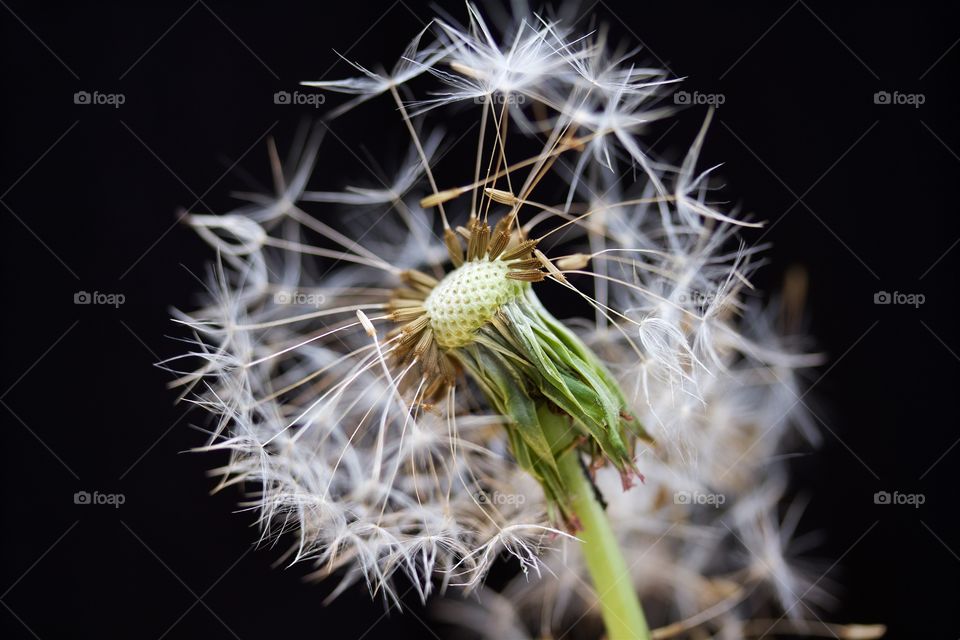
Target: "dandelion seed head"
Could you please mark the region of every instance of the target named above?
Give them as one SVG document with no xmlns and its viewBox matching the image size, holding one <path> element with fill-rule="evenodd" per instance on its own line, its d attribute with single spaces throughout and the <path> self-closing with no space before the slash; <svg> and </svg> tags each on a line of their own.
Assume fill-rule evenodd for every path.
<svg viewBox="0 0 960 640">
<path fill-rule="evenodd" d="M 507 262 L 499 259 L 493 260 L 481 259 L 465 263 L 445 276 L 424 301 L 424 306 L 437 341 L 443 347 L 459 347 L 472 343 L 477 330 L 486 324 L 504 304 L 519 297 L 524 291 L 524 283 L 507 277 L 510 268 Z"/>
<path fill-rule="evenodd" d="M 507 553 L 523 574 L 492 600 L 498 609 L 510 605 L 512 631 L 533 619 L 531 636 L 548 634 L 567 613 L 590 614 L 592 603 L 582 592 L 583 561 L 553 465 L 554 447 L 537 439 L 538 411 L 552 410 L 569 418 L 570 429 L 560 449 L 577 449 L 607 504 L 613 527 L 629 556 L 641 558 L 631 577 L 642 597 L 656 598 L 671 615 L 686 615 L 731 603 L 716 619 L 734 629 L 763 582 L 784 609 L 793 604 L 789 591 L 806 587 L 788 556 L 792 528 L 773 519 L 772 506 L 783 494 L 780 455 L 794 427 L 815 442 L 815 425 L 802 412 L 799 371 L 820 361 L 774 331 L 776 311 L 748 299 L 761 251 L 739 235 L 756 224 L 716 203 L 712 171 L 696 167 L 710 117 L 677 167 L 653 155 L 642 136 L 647 123 L 672 115 L 658 103 L 676 80 L 609 45 L 605 29 L 576 34 L 574 22 L 527 15 L 495 28 L 470 4 L 465 27 L 440 19 L 415 36 L 389 72 L 351 62 L 360 77 L 304 84 L 348 96 L 329 116 L 372 109 L 380 99 L 412 141 L 393 174 L 331 186 L 332 170 L 316 171 L 323 128 L 297 135 L 286 162 L 270 147 L 272 190 L 238 194 L 242 205 L 222 215 L 192 214 L 185 219 L 216 252 L 203 306 L 175 317 L 192 338 L 188 352 L 165 363 L 188 400 L 211 414 L 210 438 L 202 450 L 225 452 L 229 459 L 213 471 L 220 488 L 241 487 L 265 546 L 287 545 L 284 563 L 309 563 L 316 579 L 340 578 L 335 595 L 358 583 L 397 606 L 394 577 L 404 574 L 422 599 L 451 586 L 480 591 L 490 566 Z M 478 137 L 475 163 L 455 182 L 443 184 L 434 173 L 445 147 L 469 133 Z M 545 292 L 558 292 L 583 303 L 557 319 Z M 475 113 L 475 130 L 464 131 L 444 115 L 453 109 Z M 721 496 L 708 505 L 675 499 L 687 494 Z M 540 149 L 528 156 L 513 149 L 517 138 Z M 426 93 L 414 92 L 413 81 L 433 84 Z"/>
</svg>

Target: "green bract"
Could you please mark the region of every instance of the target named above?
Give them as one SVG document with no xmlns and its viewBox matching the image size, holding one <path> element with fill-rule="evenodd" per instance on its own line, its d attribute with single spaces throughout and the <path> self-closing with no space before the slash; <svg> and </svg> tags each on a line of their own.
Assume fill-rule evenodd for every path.
<svg viewBox="0 0 960 640">
<path fill-rule="evenodd" d="M 598 464 L 608 460 L 619 470 L 626 486 L 637 473 L 631 453 L 636 436 L 647 437 L 641 425 L 630 413 L 618 384 L 592 351 L 575 335 L 546 310 L 528 284 L 522 284 L 522 292 L 499 307 L 473 335 L 471 341 L 448 350 L 462 365 L 482 390 L 494 409 L 508 419 L 507 428 L 513 452 L 519 463 L 538 480 L 564 520 L 575 523 L 568 505 L 570 490 L 561 477 L 557 463 L 558 457 L 573 447 L 585 449 Z M 565 414 L 572 418 L 570 431 L 560 439 L 547 437 L 542 424 L 545 411 Z"/>
</svg>

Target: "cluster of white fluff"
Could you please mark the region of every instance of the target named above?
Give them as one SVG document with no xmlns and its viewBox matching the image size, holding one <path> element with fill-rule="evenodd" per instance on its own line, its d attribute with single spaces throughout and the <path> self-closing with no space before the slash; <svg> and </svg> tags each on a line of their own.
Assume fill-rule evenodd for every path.
<svg viewBox="0 0 960 640">
<path fill-rule="evenodd" d="M 323 135 L 302 131 L 285 163 L 271 146 L 275 193 L 241 195 L 245 204 L 222 216 L 191 215 L 190 222 L 218 252 L 204 308 L 177 317 L 195 336 L 188 358 L 201 361 L 195 370 L 170 362 L 189 398 L 217 416 L 207 449 L 229 452 L 229 463 L 216 470 L 224 485 L 242 485 L 266 539 L 293 542 L 287 559 L 314 563 L 319 577 L 340 570 L 343 588 L 359 580 L 397 602 L 395 572 L 402 571 L 424 599 L 437 586 L 479 587 L 489 565 L 506 551 L 519 559 L 524 572 L 500 594 L 477 588 L 478 599 L 448 602 L 443 611 L 493 638 L 546 636 L 598 611 L 573 538 L 548 520 L 541 488 L 512 461 L 500 422 L 465 378 L 432 408 L 417 404 L 397 383 L 407 372 L 385 357 L 386 302 L 404 268 L 442 276 L 447 256 L 440 235 L 442 219 L 454 226 L 488 203 L 478 187 L 424 208 L 422 197 L 482 181 L 489 169 L 524 160 L 510 149 L 512 138 L 542 149 L 537 166 L 549 168 L 549 189 L 536 189 L 520 210 L 520 224 L 534 238 L 564 224 L 561 243 L 541 245 L 558 268 L 534 289 L 572 287 L 584 300 L 585 317 L 568 322 L 617 376 L 636 416 L 655 439 L 635 451 L 645 482 L 625 492 L 614 469 L 599 468 L 595 479 L 652 622 L 710 628 L 713 637 L 741 637 L 754 617 L 811 617 L 806 603 L 820 589 L 790 562 L 788 548 L 797 513 L 777 516 L 785 481 L 783 445 L 796 424 L 810 441 L 817 435 L 802 415 L 797 372 L 818 362 L 775 328 L 779 311 L 761 307 L 749 281 L 759 251 L 738 238 L 743 227 L 757 226 L 715 206 L 708 175 L 696 166 L 707 123 L 678 167 L 648 154 L 641 135 L 647 123 L 670 116 L 668 74 L 634 65 L 634 52 L 619 52 L 608 44 L 604 30 L 574 35 L 570 21 L 523 14 L 495 29 L 471 6 L 466 26 L 438 18 L 411 44 L 389 74 L 356 65 L 361 77 L 304 84 L 354 96 L 332 115 L 377 108 L 366 101 L 382 97 L 382 109 L 413 135 L 412 149 L 390 183 L 321 192 L 306 189 Z M 439 133 L 446 114 L 475 114 L 480 145 L 477 167 L 467 167 L 458 185 L 437 185 L 423 161 L 442 165 L 442 147 L 465 132 Z M 529 165 L 482 185 L 520 195 L 535 180 Z"/>
</svg>

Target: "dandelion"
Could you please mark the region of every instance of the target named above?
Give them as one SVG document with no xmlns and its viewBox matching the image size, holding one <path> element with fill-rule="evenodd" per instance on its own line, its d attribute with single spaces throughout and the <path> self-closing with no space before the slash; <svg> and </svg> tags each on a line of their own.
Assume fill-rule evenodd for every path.
<svg viewBox="0 0 960 640">
<path fill-rule="evenodd" d="M 465 28 L 439 18 L 416 37 L 389 73 L 354 64 L 360 78 L 304 84 L 354 96 L 329 115 L 338 118 L 383 96 L 412 140 L 396 174 L 370 186 L 308 188 L 325 129 L 299 133 L 286 163 L 270 143 L 273 193 L 238 193 L 244 204 L 222 216 L 191 215 L 186 219 L 216 251 L 204 307 L 174 318 L 192 335 L 190 352 L 166 362 L 185 398 L 213 415 L 206 451 L 226 452 L 217 487 L 241 486 L 266 543 L 287 542 L 286 561 L 311 563 L 314 577 L 342 576 L 332 598 L 359 581 L 398 607 L 395 575 L 405 574 L 422 599 L 451 587 L 485 594 L 481 604 L 453 603 L 459 617 L 482 628 L 487 605 L 512 636 L 546 634 L 595 608 L 611 638 L 651 638 L 641 600 L 672 635 L 699 626 L 729 638 L 753 623 L 761 606 L 777 606 L 796 625 L 804 622 L 818 587 L 789 561 L 794 519 L 782 524 L 770 515 L 782 489 L 776 456 L 795 424 L 813 441 L 815 433 L 797 410 L 798 371 L 820 362 L 771 330 L 774 314 L 749 299 L 759 250 L 739 239 L 739 230 L 760 224 L 715 205 L 710 172 L 696 167 L 710 116 L 679 167 L 655 159 L 641 138 L 646 124 L 671 115 L 660 103 L 674 80 L 610 49 L 604 31 L 577 35 L 562 20 L 524 14 L 494 30 L 471 4 Z M 457 182 L 443 186 L 433 174 L 448 136 L 459 139 L 454 112 L 476 115 L 476 159 Z M 503 553 L 515 558 L 524 575 L 501 595 L 486 592 L 482 578 Z M 587 316 L 560 321 L 540 296 L 551 289 L 586 308 Z M 634 167 L 633 184 L 622 186 L 617 176 Z"/>
</svg>

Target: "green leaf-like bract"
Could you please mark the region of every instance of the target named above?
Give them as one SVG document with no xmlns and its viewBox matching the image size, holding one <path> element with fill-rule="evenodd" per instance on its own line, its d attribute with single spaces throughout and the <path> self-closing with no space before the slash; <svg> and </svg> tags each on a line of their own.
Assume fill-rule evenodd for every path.
<svg viewBox="0 0 960 640">
<path fill-rule="evenodd" d="M 529 287 L 523 295 L 501 307 L 494 319 L 479 330 L 473 343 L 450 350 L 480 387 L 495 410 L 504 416 L 512 450 L 519 464 L 539 481 L 552 505 L 559 509 L 559 516 L 570 523 L 573 519 L 569 507 L 569 489 L 565 487 L 557 466 L 557 457 L 572 447 L 579 447 L 589 453 L 594 461 L 609 461 L 618 469 L 626 485 L 637 472 L 631 455 L 636 437 L 648 438 L 641 425 L 631 414 L 617 382 L 595 354 L 574 334 L 550 314 Z M 538 416 L 545 410 L 567 414 L 572 418 L 570 431 L 559 441 L 547 439 Z"/>
</svg>

